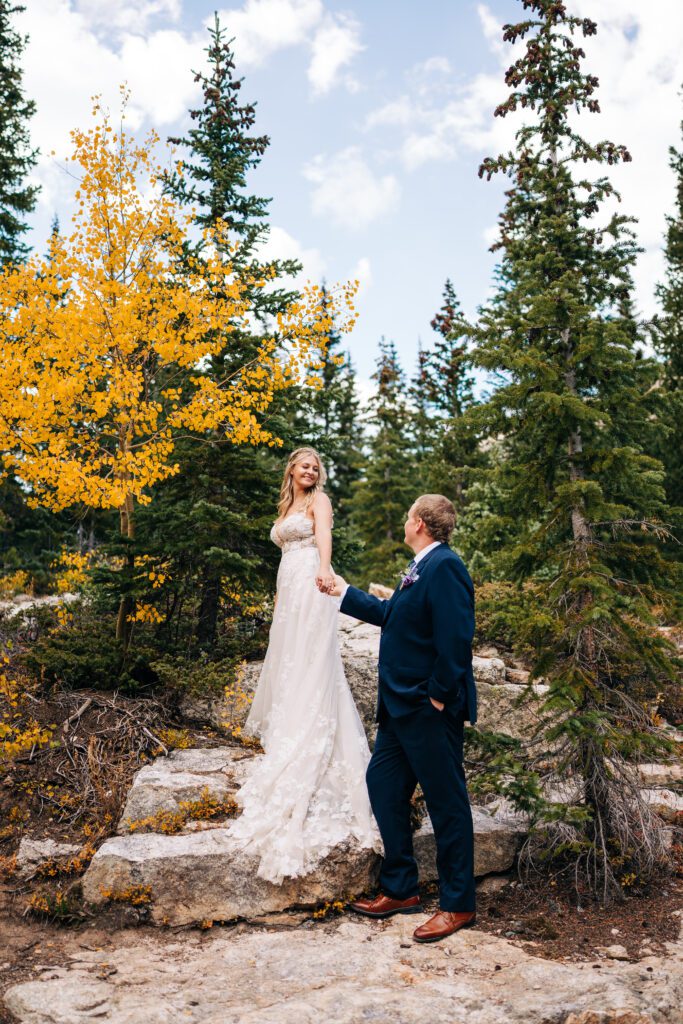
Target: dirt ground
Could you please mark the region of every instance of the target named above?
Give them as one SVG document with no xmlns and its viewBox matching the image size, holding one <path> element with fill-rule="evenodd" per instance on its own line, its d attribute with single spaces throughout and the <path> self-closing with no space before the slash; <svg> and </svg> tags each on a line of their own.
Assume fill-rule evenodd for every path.
<svg viewBox="0 0 683 1024">
<path fill-rule="evenodd" d="M 593 904 L 578 908 L 569 893 L 557 893 L 551 885 L 526 885 L 513 878 L 488 879 L 478 893 L 478 929 L 505 937 L 538 958 L 569 961 L 591 961 L 597 971 L 605 958 L 604 947 L 624 946 L 631 961 L 666 952 L 665 944 L 678 938 L 683 907 L 683 879 L 671 876 L 651 894 L 630 897 L 608 908 Z M 66 923 L 41 919 L 25 910 L 30 887 L 12 879 L 0 885 L 0 994 L 14 984 L 37 977 L 46 967 L 64 965 L 83 950 L 104 951 L 136 945 L 147 936 L 157 941 L 177 941 L 182 928 L 157 929 L 147 923 L 144 908 L 125 907 L 90 916 L 85 910 L 81 919 Z M 234 932 L 252 928 L 288 929 L 311 925 L 312 913 L 305 911 L 271 915 L 266 919 L 213 926 Z M 438 901 L 434 885 L 422 892 L 426 911 L 433 911 Z M 314 921 L 313 927 L 325 930 L 338 921 L 336 917 Z M 12 1019 L 0 1004 L 0 1024 L 14 1024 Z"/>
<path fill-rule="evenodd" d="M 0 818 L 9 824 L 0 829 L 0 996 L 12 985 L 38 976 L 44 967 L 64 965 L 84 950 L 104 951 L 136 945 L 147 935 L 156 942 L 177 941 L 180 929 L 150 927 L 144 907 L 125 906 L 93 914 L 81 903 L 79 877 L 23 882 L 11 871 L 10 863 L 22 833 L 96 846 L 113 831 L 132 777 L 139 767 L 160 752 L 158 736 L 170 745 L 208 746 L 226 741 L 208 730 L 196 731 L 181 724 L 173 731 L 159 709 L 133 702 L 92 692 L 57 697 L 44 711 L 59 726 L 61 745 L 32 757 L 23 758 L 0 776 Z M 678 938 L 683 904 L 683 869 L 646 893 L 630 896 L 608 908 L 589 902 L 578 908 L 572 892 L 560 890 L 552 881 L 523 883 L 515 877 L 486 879 L 478 894 L 478 929 L 503 937 L 537 957 L 551 960 L 588 961 L 599 971 L 605 959 L 604 947 L 622 945 L 631 961 L 665 953 L 665 944 Z M 273 915 L 261 921 L 214 925 L 231 932 L 254 928 L 329 928 L 335 919 L 313 919 L 310 911 Z M 28 906 L 33 893 L 61 883 L 69 895 L 67 910 L 58 921 L 37 913 Z M 426 911 L 436 910 L 436 888 L 431 887 L 423 893 Z M 0 1024 L 13 1024 L 0 999 Z"/>
</svg>

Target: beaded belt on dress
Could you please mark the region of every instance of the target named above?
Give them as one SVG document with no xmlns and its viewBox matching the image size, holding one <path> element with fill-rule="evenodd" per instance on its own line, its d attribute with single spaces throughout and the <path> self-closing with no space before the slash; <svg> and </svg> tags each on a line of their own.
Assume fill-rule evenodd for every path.
<svg viewBox="0 0 683 1024">
<path fill-rule="evenodd" d="M 303 539 L 283 542 L 282 547 L 282 554 L 287 553 L 290 551 L 308 547 L 316 547 L 316 540 L 314 536 Z"/>
</svg>

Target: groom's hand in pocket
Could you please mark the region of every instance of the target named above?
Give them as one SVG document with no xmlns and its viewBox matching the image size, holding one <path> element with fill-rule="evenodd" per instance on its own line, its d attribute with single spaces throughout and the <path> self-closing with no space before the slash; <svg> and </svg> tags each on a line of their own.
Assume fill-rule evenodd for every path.
<svg viewBox="0 0 683 1024">
<path fill-rule="evenodd" d="M 430 697 L 431 698 L 429 698 L 433 706 L 439 711 L 443 711 L 444 707 L 445 706 L 443 702 L 438 701 Z"/>
</svg>

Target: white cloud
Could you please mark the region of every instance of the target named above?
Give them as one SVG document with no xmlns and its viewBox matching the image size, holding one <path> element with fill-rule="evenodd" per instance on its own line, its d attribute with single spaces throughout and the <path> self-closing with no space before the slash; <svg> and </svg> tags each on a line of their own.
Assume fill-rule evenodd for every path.
<svg viewBox="0 0 683 1024">
<path fill-rule="evenodd" d="M 674 181 L 668 166 L 668 146 L 680 144 L 680 123 L 683 106 L 679 89 L 683 81 L 683 4 L 678 0 L 659 0 L 656 11 L 641 0 L 601 0 L 597 14 L 595 0 L 569 0 L 570 13 L 598 20 L 598 36 L 579 40 L 586 52 L 585 69 L 598 76 L 601 115 L 582 114 L 579 123 L 581 132 L 593 139 L 606 138 L 628 145 L 634 162 L 607 170 L 624 197 L 620 212 L 638 217 L 637 237 L 646 250 L 639 260 L 635 276 L 638 300 L 644 313 L 652 313 L 654 284 L 664 274 L 661 247 L 666 215 L 674 203 Z M 407 76 L 409 88 L 366 117 L 366 131 L 381 129 L 393 134 L 393 148 L 408 171 L 429 162 L 453 160 L 465 153 L 473 162 L 473 173 L 479 156 L 494 155 L 511 147 L 522 117 L 493 118 L 494 109 L 509 94 L 501 73 L 515 58 L 515 48 L 503 42 L 500 20 L 485 3 L 479 3 L 477 9 L 483 34 L 497 68 L 464 81 L 448 73 L 436 56 L 411 69 Z"/>
<path fill-rule="evenodd" d="M 429 58 L 417 66 L 417 70 L 423 74 L 450 74 L 452 71 L 452 66 L 447 57 L 435 55 Z"/>
<path fill-rule="evenodd" d="M 181 12 L 181 0 L 107 0 L 77 0 L 76 8 L 91 28 L 107 31 L 144 32 L 152 20 L 159 17 L 175 22 L 179 20 Z"/>
<path fill-rule="evenodd" d="M 259 248 L 259 258 L 265 261 L 279 259 L 291 259 L 299 261 L 302 265 L 302 272 L 285 285 L 286 287 L 301 288 L 309 281 L 314 282 L 320 282 L 325 275 L 326 263 L 320 251 L 316 248 L 304 246 L 283 228 L 278 226 L 271 226 L 270 231 L 265 241 Z"/>
<path fill-rule="evenodd" d="M 29 36 L 24 63 L 25 93 L 35 99 L 37 110 L 31 126 L 33 140 L 43 153 L 32 178 L 43 188 L 39 196 L 39 210 L 49 217 L 57 210 L 63 218 L 70 210 L 74 182 L 48 154 L 55 149 L 59 160 L 71 152 L 69 133 L 75 127 L 85 128 L 92 122 L 91 97 L 98 93 L 115 117 L 120 107 L 119 85 L 127 81 L 132 93 L 127 122 L 134 131 L 142 125 L 158 127 L 161 133 L 175 123 L 198 95 L 191 71 L 202 59 L 203 32 L 189 38 L 175 29 L 154 31 L 145 36 L 123 34 L 114 49 L 100 37 L 86 15 L 94 5 L 83 4 L 84 11 L 78 10 L 67 0 L 35 0 L 17 20 L 17 26 Z M 153 5 L 141 4 L 142 13 Z M 169 11 L 173 4 L 163 4 Z"/>
<path fill-rule="evenodd" d="M 308 78 L 316 95 L 327 93 L 338 79 L 340 71 L 364 48 L 360 42 L 360 26 L 357 20 L 347 15 L 333 15 L 327 14 L 317 31 L 313 40 L 311 61 L 308 70 Z"/>
<path fill-rule="evenodd" d="M 32 124 L 33 138 L 43 152 L 67 148 L 70 128 L 88 123 L 91 95 L 98 93 L 114 111 L 118 106 L 118 86 L 125 81 L 132 91 L 131 120 L 132 128 L 146 122 L 162 129 L 180 119 L 199 93 L 191 71 L 205 62 L 206 28 L 188 34 L 173 25 L 180 18 L 182 0 L 41 0 L 32 0 L 23 14 L 17 16 L 17 27 L 29 37 L 24 60 L 26 94 L 37 101 L 37 113 Z M 276 49 L 304 44 L 311 48 L 315 59 L 315 35 L 331 27 L 342 33 L 358 33 L 358 25 L 326 14 L 322 0 L 247 0 L 242 8 L 223 11 L 221 15 L 227 34 L 234 33 L 241 67 L 263 63 Z M 325 70 L 318 55 L 318 69 L 313 83 L 316 89 L 330 88 L 342 66 L 352 58 L 349 42 L 345 53 L 338 41 L 332 64 Z M 148 31 L 151 20 L 166 22 Z"/>
<path fill-rule="evenodd" d="M 274 52 L 288 47 L 300 45 L 310 39 L 311 34 L 321 22 L 324 12 L 322 0 L 247 0 L 241 9 L 227 8 L 220 11 L 219 16 L 229 36 L 235 36 L 235 51 L 241 67 L 262 66 Z"/>
<path fill-rule="evenodd" d="M 572 0 L 572 10 L 583 17 L 592 17 L 598 21 L 598 35 L 582 42 L 587 55 L 586 64 L 599 78 L 600 115 L 582 119 L 581 129 L 592 138 L 608 138 L 629 148 L 633 162 L 609 170 L 610 177 L 622 193 L 621 213 L 638 217 L 637 234 L 646 251 L 639 258 L 635 276 L 639 306 L 647 316 L 655 311 L 654 286 L 663 277 L 664 263 L 661 247 L 665 228 L 665 215 L 674 209 L 675 181 L 668 165 L 668 147 L 673 144 L 680 149 L 680 125 L 683 108 L 680 87 L 683 82 L 683 5 L 677 0 L 659 0 L 656 10 L 636 0 L 601 0 L 597 19 L 594 4 L 583 0 Z"/>
<path fill-rule="evenodd" d="M 368 290 L 372 283 L 372 270 L 369 258 L 364 256 L 360 258 L 348 275 L 349 280 L 357 280 L 359 283 L 358 297 L 362 295 Z"/>
<path fill-rule="evenodd" d="M 193 79 L 193 70 L 205 64 L 206 26 L 199 26 L 195 32 L 184 32 L 177 24 L 181 14 L 182 0 L 33 0 L 16 19 L 17 28 L 29 36 L 24 58 L 24 82 L 26 94 L 36 101 L 37 111 L 31 125 L 33 142 L 42 153 L 31 180 L 40 186 L 36 226 L 42 236 L 46 229 L 45 220 L 58 210 L 63 221 L 69 216 L 74 182 L 48 155 L 53 149 L 61 159 L 71 151 L 69 132 L 75 127 L 85 128 L 91 123 L 91 97 L 97 93 L 115 117 L 120 107 L 119 86 L 125 82 L 132 93 L 126 121 L 133 131 L 155 126 L 162 137 L 171 132 L 199 96 L 199 88 Z M 358 23 L 344 16 L 327 14 L 322 0 L 246 0 L 242 7 L 221 12 L 227 34 L 235 33 L 240 66 L 253 66 L 266 61 L 275 50 L 301 45 L 311 51 L 310 83 L 319 94 L 331 88 L 360 47 Z M 327 40 L 332 56 L 325 62 L 321 49 Z"/>
<path fill-rule="evenodd" d="M 363 48 L 360 42 L 360 23 L 348 14 L 327 12 L 321 0 L 247 0 L 241 9 L 223 9 L 219 15 L 229 34 L 235 37 L 235 52 L 242 67 L 261 66 L 276 52 L 289 47 L 304 46 L 310 49 L 311 56 L 307 73 L 314 95 L 326 94 L 340 79 L 340 73 Z M 347 79 L 347 86 L 352 90 L 358 86 L 353 79 Z"/>
<path fill-rule="evenodd" d="M 400 185 L 394 175 L 376 176 L 357 147 L 349 147 L 331 156 L 319 155 L 304 168 L 304 176 L 315 186 L 312 195 L 312 207 L 315 214 L 324 217 L 345 228 L 360 229 L 396 208 L 400 194 Z"/>
<path fill-rule="evenodd" d="M 456 159 L 461 152 L 505 149 L 511 143 L 514 130 L 511 125 L 498 119 L 494 121 L 492 112 L 504 93 L 499 76 L 480 74 L 461 86 L 451 82 L 448 97 L 444 102 L 441 89 L 436 96 L 426 87 L 419 88 L 417 98 L 406 95 L 371 113 L 365 122 L 368 129 L 381 125 L 395 125 L 404 128 L 404 136 L 398 147 L 400 158 L 407 170 L 413 171 L 427 162 Z"/>
<path fill-rule="evenodd" d="M 365 120 L 365 129 L 370 129 L 380 126 L 408 126 L 415 120 L 417 112 L 417 106 L 408 95 L 403 95 L 397 99 L 389 102 L 368 114 Z"/>
<path fill-rule="evenodd" d="M 403 135 L 396 143 L 398 155 L 405 168 L 411 172 L 427 162 L 454 160 L 464 151 L 505 148 L 511 142 L 513 131 L 502 119 L 493 119 L 493 110 L 506 93 L 501 73 L 480 73 L 465 81 L 459 77 L 446 57 L 435 55 L 410 68 L 406 74 L 408 90 L 367 115 L 364 126 L 367 132 L 380 127 L 401 129 Z M 486 40 L 493 39 L 492 21 L 500 34 L 500 26 L 485 6 L 479 4 L 478 10 Z"/>
<path fill-rule="evenodd" d="M 489 248 L 499 239 L 500 231 L 497 224 L 493 224 L 486 227 L 482 233 L 482 238 L 485 243 L 487 248 Z"/>
<path fill-rule="evenodd" d="M 355 389 L 360 405 L 361 411 L 368 411 L 371 403 L 377 393 L 377 382 L 368 377 L 356 375 L 355 380 Z"/>
</svg>

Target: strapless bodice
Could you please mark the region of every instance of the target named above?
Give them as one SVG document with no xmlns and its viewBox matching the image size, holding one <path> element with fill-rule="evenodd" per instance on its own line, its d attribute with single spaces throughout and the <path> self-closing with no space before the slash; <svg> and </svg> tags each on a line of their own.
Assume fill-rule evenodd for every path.
<svg viewBox="0 0 683 1024">
<path fill-rule="evenodd" d="M 283 553 L 297 549 L 316 546 L 313 521 L 303 512 L 298 512 L 288 516 L 285 520 L 274 523 L 270 534 L 271 540 L 280 547 Z"/>
</svg>

